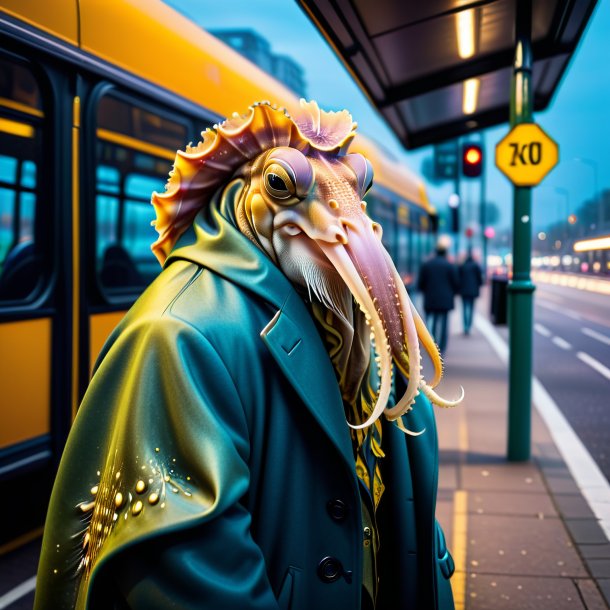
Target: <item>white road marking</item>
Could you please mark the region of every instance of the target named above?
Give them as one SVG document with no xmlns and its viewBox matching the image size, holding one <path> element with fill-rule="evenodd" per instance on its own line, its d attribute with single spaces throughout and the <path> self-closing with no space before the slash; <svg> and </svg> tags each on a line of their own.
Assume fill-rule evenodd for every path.
<svg viewBox="0 0 610 610">
<path fill-rule="evenodd" d="M 610 337 L 589 328 L 585 327 L 581 329 L 582 333 L 603 343 L 610 346 Z"/>
<path fill-rule="evenodd" d="M 562 349 L 566 350 L 570 350 L 572 347 L 570 343 L 566 341 L 562 338 L 557 336 L 554 336 L 552 340 L 553 343 Z"/>
<path fill-rule="evenodd" d="M 0 610 L 3 610 L 35 589 L 36 583 L 36 576 L 33 576 L 16 587 L 6 593 L 0 597 Z"/>
<path fill-rule="evenodd" d="M 609 380 L 610 380 L 610 369 L 608 368 L 597 360 L 586 353 L 582 352 L 577 352 L 577 358 L 598 372 Z"/>
<path fill-rule="evenodd" d="M 537 410 L 548 428 L 557 448 L 586 500 L 599 522 L 609 541 L 610 539 L 610 485 L 580 439 L 576 434 L 557 405 L 537 378 L 533 377 L 533 401 Z M 503 362 L 507 364 L 509 353 L 508 346 L 488 320 L 479 314 L 475 314 L 475 326 L 485 337 Z"/>
<path fill-rule="evenodd" d="M 551 331 L 541 324 L 535 322 L 534 327 L 535 331 L 542 335 L 546 337 L 550 337 L 552 333 L 551 332 Z"/>
</svg>

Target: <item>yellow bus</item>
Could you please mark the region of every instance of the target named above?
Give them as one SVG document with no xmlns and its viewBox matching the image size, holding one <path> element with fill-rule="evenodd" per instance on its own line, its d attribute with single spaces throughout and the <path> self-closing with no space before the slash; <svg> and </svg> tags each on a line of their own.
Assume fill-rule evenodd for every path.
<svg viewBox="0 0 610 610">
<path fill-rule="evenodd" d="M 0 552 L 9 548 L 21 536 L 34 536 L 43 522 L 52 481 L 70 425 L 87 384 L 93 362 L 108 334 L 160 268 L 149 248 L 156 236 L 152 227 L 151 191 L 162 190 L 177 149 L 198 140 L 201 130 L 236 111 L 244 111 L 253 101 L 268 100 L 291 109 L 298 102 L 289 90 L 171 8 L 157 0 L 52 0 L 2 0 L 0 11 L 0 487 L 3 515 L 0 531 Z M 370 158 L 376 171 L 376 185 L 370 195 L 370 208 L 383 224 L 386 244 L 406 282 L 412 277 L 422 256 L 429 250 L 434 212 L 427 199 L 423 183 L 372 143 L 361 137 L 356 148 Z"/>
</svg>

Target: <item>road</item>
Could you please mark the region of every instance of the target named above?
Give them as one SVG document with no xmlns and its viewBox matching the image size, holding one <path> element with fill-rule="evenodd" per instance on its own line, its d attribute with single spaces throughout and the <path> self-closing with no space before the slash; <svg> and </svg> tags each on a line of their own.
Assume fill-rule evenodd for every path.
<svg viewBox="0 0 610 610">
<path fill-rule="evenodd" d="M 568 287 L 554 285 L 538 281 L 535 295 L 534 324 L 534 373 L 549 392 L 608 480 L 610 480 L 610 296 Z"/>
</svg>

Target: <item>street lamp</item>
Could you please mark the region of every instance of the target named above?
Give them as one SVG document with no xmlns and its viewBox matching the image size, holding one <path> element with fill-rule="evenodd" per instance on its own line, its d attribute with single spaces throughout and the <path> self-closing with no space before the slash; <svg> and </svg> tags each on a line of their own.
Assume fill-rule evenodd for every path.
<svg viewBox="0 0 610 610">
<path fill-rule="evenodd" d="M 572 160 L 577 162 L 581 162 L 591 168 L 593 171 L 594 186 L 593 201 L 597 203 L 598 213 L 598 230 L 601 230 L 602 224 L 604 221 L 603 206 L 598 193 L 598 167 L 597 162 L 589 158 L 577 157 Z"/>
</svg>

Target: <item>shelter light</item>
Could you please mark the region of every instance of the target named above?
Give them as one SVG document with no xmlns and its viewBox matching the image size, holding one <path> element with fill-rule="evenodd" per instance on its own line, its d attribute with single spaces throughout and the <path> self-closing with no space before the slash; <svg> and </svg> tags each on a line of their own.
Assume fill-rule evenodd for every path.
<svg viewBox="0 0 610 610">
<path fill-rule="evenodd" d="M 554 256 L 550 257 L 550 265 L 553 267 L 558 267 L 560 264 L 560 257 L 558 256 Z"/>
<path fill-rule="evenodd" d="M 574 244 L 574 251 L 578 252 L 582 252 L 594 250 L 603 250 L 610 249 L 610 236 L 606 236 L 604 237 L 579 241 Z"/>
<path fill-rule="evenodd" d="M 573 259 L 571 255 L 567 254 L 562 257 L 562 264 L 565 266 L 571 266 L 573 261 Z"/>
<path fill-rule="evenodd" d="M 463 88 L 463 114 L 473 114 L 477 109 L 480 81 L 478 78 L 472 78 L 464 81 Z"/>
<path fill-rule="evenodd" d="M 456 24 L 458 48 L 458 54 L 461 59 L 467 59 L 471 57 L 475 54 L 475 13 L 474 9 L 470 9 L 461 11 L 456 14 Z"/>
</svg>

